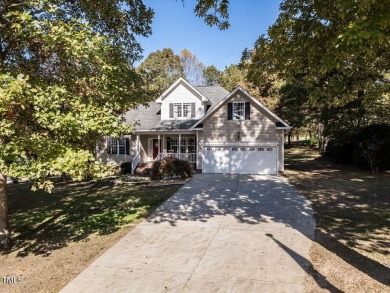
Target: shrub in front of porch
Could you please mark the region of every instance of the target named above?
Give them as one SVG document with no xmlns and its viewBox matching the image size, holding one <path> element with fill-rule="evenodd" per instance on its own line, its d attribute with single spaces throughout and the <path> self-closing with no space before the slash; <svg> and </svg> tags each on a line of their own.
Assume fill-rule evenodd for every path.
<svg viewBox="0 0 390 293">
<path fill-rule="evenodd" d="M 191 164 L 187 161 L 171 157 L 167 157 L 160 160 L 154 162 L 153 167 L 152 165 L 151 176 L 150 174 L 152 180 L 158 180 L 160 179 L 178 177 L 184 179 L 192 177 L 193 169 Z"/>
<path fill-rule="evenodd" d="M 120 164 L 120 171 L 122 175 L 131 174 L 132 168 L 132 162 L 125 162 Z"/>
</svg>

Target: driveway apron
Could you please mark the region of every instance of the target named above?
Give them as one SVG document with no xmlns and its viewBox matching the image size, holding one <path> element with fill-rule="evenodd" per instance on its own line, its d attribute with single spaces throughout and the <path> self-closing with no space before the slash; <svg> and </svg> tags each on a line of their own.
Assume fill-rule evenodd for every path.
<svg viewBox="0 0 390 293">
<path fill-rule="evenodd" d="M 197 174 L 149 217 L 130 232 L 94 262 L 64 288 L 61 292 L 233 292 L 304 292 L 304 283 L 309 265 L 309 251 L 314 233 L 315 223 L 309 202 L 292 187 L 284 177 L 276 176 L 217 174 Z"/>
</svg>

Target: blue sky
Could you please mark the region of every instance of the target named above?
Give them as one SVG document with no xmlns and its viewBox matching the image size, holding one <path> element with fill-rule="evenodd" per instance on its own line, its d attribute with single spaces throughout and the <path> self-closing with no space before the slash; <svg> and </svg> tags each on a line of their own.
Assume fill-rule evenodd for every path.
<svg viewBox="0 0 390 293">
<path fill-rule="evenodd" d="M 196 17 L 193 11 L 195 4 L 195 0 L 185 0 L 184 3 L 180 0 L 145 0 L 144 3 L 154 9 L 155 15 L 152 26 L 153 33 L 149 38 L 138 38 L 141 45 L 144 50 L 143 55 L 146 59 L 149 53 L 166 48 L 171 48 L 177 55 L 184 47 L 197 56 L 199 60 L 207 66 L 211 65 L 215 65 L 218 69 L 222 70 L 231 64 L 237 64 L 240 60 L 242 51 L 247 47 L 251 48 L 259 36 L 267 33 L 267 28 L 274 23 L 279 13 L 279 5 L 282 0 L 231 0 L 229 12 L 230 16 L 229 20 L 231 25 L 229 29 L 224 31 L 220 31 L 215 27 L 210 27 L 205 24 L 202 19 Z"/>
</svg>

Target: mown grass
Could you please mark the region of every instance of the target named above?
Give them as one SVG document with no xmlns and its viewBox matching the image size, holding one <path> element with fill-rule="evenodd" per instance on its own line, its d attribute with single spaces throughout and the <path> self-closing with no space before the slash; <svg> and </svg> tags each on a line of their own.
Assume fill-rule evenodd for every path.
<svg viewBox="0 0 390 293">
<path fill-rule="evenodd" d="M 9 186 L 10 220 L 12 232 L 13 245 L 11 249 L 0 254 L 0 277 L 13 276 L 20 278 L 21 282 L 17 284 L 3 284 L 0 279 L 0 292 L 57 292 L 82 271 L 95 259 L 127 233 L 139 222 L 150 214 L 162 203 L 177 191 L 181 185 L 160 186 L 136 185 L 116 185 L 111 181 L 95 182 L 66 183 L 58 184 L 51 194 L 43 191 L 31 191 L 31 184 L 21 183 Z"/>
<path fill-rule="evenodd" d="M 11 251 L 17 251 L 19 256 L 31 254 L 43 254 L 65 246 L 73 242 L 84 240 L 93 234 L 100 235 L 110 234 L 127 225 L 138 222 L 147 216 L 178 189 L 178 186 L 168 186 L 150 187 L 146 185 L 114 185 L 112 181 L 98 182 L 71 183 L 59 185 L 50 193 L 41 190 L 33 192 L 30 184 L 26 183 L 11 185 L 8 190 L 9 196 L 10 222 L 13 235 L 13 246 Z"/>
</svg>

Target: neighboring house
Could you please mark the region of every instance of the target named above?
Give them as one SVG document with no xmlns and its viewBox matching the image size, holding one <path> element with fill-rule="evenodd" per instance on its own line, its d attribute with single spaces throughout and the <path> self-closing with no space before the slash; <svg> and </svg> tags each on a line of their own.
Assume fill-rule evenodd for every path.
<svg viewBox="0 0 390 293">
<path fill-rule="evenodd" d="M 186 160 L 193 164 L 196 169 L 204 173 L 275 174 L 284 170 L 284 131 L 291 127 L 239 86 L 231 92 L 219 86 L 206 86 L 194 87 L 181 78 L 172 85 L 155 101 L 150 103 L 148 107 L 141 106 L 125 113 L 124 122 L 137 123 L 134 132 L 119 139 L 107 138 L 106 145 L 108 152 L 98 152 L 98 158 L 116 163 L 133 162 L 133 171 L 137 164 L 171 156 Z"/>
</svg>

